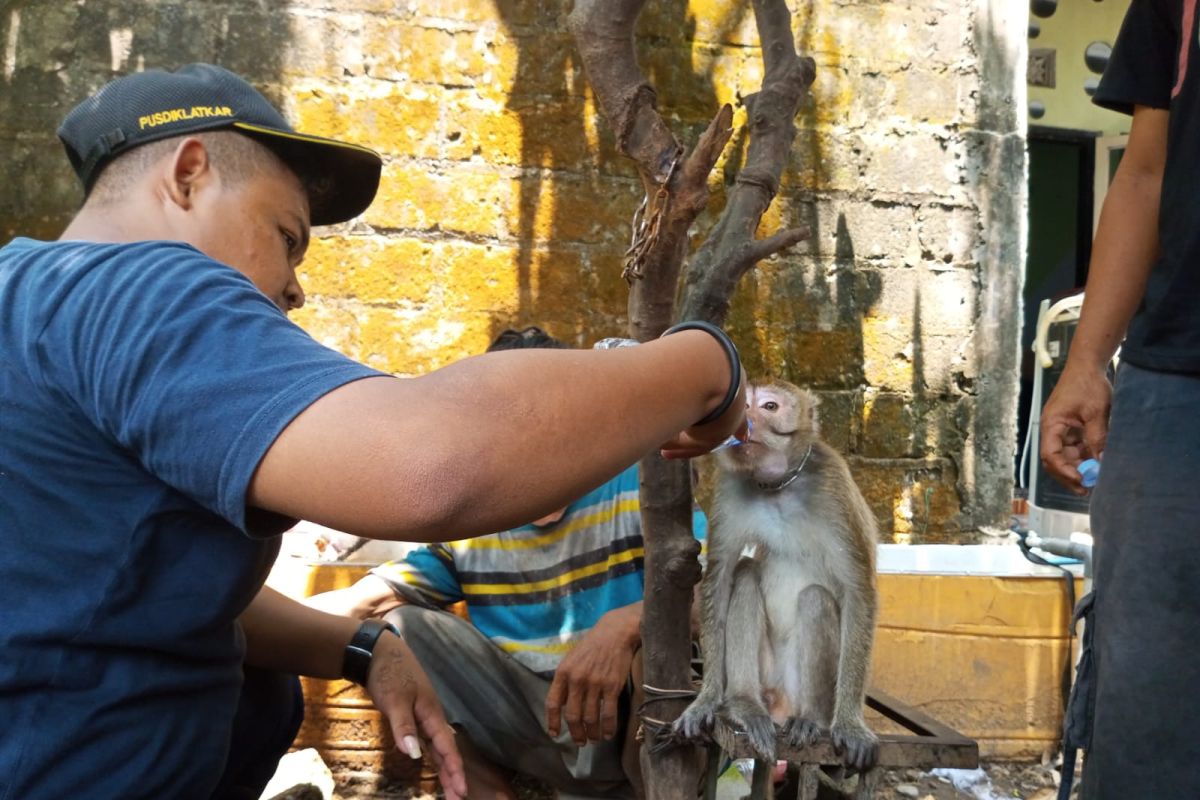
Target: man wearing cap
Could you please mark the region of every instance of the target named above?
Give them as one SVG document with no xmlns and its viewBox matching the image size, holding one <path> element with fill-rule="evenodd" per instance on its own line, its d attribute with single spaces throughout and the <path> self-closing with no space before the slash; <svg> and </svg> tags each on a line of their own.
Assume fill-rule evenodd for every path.
<svg viewBox="0 0 1200 800">
<path fill-rule="evenodd" d="M 217 66 L 192 65 L 173 72 L 148 71 L 116 80 L 71 111 L 58 132 L 85 187 L 85 204 L 57 242 L 17 239 L 0 250 L 0 614 L 0 799 L 253 796 L 253 786 L 217 783 L 242 756 L 233 728 L 244 666 L 360 680 L 386 715 L 401 747 L 414 753 L 422 736 L 432 747 L 449 800 L 465 792 L 461 761 L 432 689 L 403 640 L 381 625 L 323 614 L 261 588 L 281 533 L 296 517 L 373 538 L 433 541 L 444 531 L 477 535 L 512 527 L 560 508 L 658 446 L 672 458 L 700 454 L 742 425 L 741 369 L 724 333 L 689 328 L 639 347 L 607 351 L 518 351 L 475 357 L 417 379 L 393 379 L 320 346 L 285 317 L 305 301 L 295 273 L 308 243 L 309 226 L 351 219 L 369 205 L 377 185 L 381 161 L 367 149 L 296 133 L 247 83 Z"/>
</svg>

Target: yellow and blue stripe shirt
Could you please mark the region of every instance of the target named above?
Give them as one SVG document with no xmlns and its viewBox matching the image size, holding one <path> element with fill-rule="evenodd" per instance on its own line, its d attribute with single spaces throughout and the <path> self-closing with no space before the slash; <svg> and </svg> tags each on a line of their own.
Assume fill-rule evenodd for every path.
<svg viewBox="0 0 1200 800">
<path fill-rule="evenodd" d="M 543 527 L 528 525 L 495 534 L 420 547 L 401 561 L 389 562 L 371 570 L 409 602 L 444 607 L 464 600 L 473 624 L 499 647 L 538 674 L 552 675 L 560 660 L 605 613 L 642 600 L 644 552 L 640 521 L 637 466 L 632 467 L 570 505 L 559 522 Z M 693 522 L 694 535 L 703 542 L 707 530 L 704 514 L 696 509 Z"/>
</svg>

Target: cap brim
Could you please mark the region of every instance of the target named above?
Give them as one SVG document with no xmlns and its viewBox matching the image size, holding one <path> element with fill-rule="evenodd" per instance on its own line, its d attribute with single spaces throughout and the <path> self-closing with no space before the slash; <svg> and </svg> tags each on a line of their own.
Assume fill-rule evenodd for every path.
<svg viewBox="0 0 1200 800">
<path fill-rule="evenodd" d="M 238 121 L 231 125 L 237 130 L 256 139 L 276 153 L 300 178 L 308 193 L 312 225 L 328 225 L 352 219 L 365 211 L 375 197 L 380 180 L 382 161 L 378 153 L 368 148 L 353 144 L 291 131 L 284 131 Z"/>
</svg>

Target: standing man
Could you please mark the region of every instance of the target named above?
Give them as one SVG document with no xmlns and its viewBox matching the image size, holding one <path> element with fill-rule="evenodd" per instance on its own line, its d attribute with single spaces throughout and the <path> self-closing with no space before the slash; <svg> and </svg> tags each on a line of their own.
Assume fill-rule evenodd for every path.
<svg viewBox="0 0 1200 800">
<path fill-rule="evenodd" d="M 1193 645 L 1200 620 L 1200 592 L 1195 588 L 1200 562 L 1200 497 L 1194 481 L 1200 464 L 1200 198 L 1195 186 L 1200 164 L 1200 54 L 1196 0 L 1133 0 L 1094 100 L 1098 105 L 1133 114 L 1128 145 L 1104 203 L 1093 251 L 1082 314 L 1063 375 L 1043 410 L 1041 458 L 1049 471 L 1079 494 L 1086 494 L 1076 468 L 1083 458 L 1101 458 L 1101 473 L 1090 508 L 1095 545 L 1095 607 L 1088 623 L 1094 638 L 1094 689 L 1086 711 L 1092 722 L 1083 779 L 1084 799 L 1115 800 L 1200 797 L 1200 742 L 1193 729 L 1200 712 L 1200 668 Z M 1105 371 L 1122 338 L 1121 361 L 1113 392 Z M 1090 679 L 1081 667 L 1080 685 Z"/>
<path fill-rule="evenodd" d="M 349 588 L 309 597 L 309 606 L 362 619 L 387 615 L 426 667 L 463 749 L 470 797 L 513 800 L 516 796 L 509 778 L 519 773 L 577 797 L 643 797 L 636 731 L 641 678 L 632 676 L 641 642 L 644 553 L 639 501 L 639 471 L 634 465 L 600 487 L 532 523 L 483 537 L 432 545 L 412 551 L 403 561 L 382 564 Z M 488 351 L 565 347 L 538 328 L 502 332 Z M 692 526 L 697 539 L 704 540 L 707 519 L 697 509 Z M 470 622 L 444 609 L 464 603 Z"/>
<path fill-rule="evenodd" d="M 86 191 L 85 203 L 58 242 L 17 239 L 0 250 L 0 692 L 0 799 L 211 797 L 237 753 L 229 753 L 244 663 L 269 670 L 359 680 L 388 717 L 397 742 L 415 754 L 421 735 L 432 745 L 448 800 L 466 792 L 461 761 L 433 690 L 405 642 L 381 626 L 321 613 L 261 588 L 282 532 L 297 518 L 376 538 L 434 541 L 444 530 L 467 536 L 500 530 L 560 508 L 658 446 L 674 457 L 705 452 L 743 424 L 740 366 L 718 332 L 685 330 L 639 347 L 604 352 L 534 351 L 489 354 L 407 381 L 383 375 L 319 345 L 285 317 L 305 300 L 295 272 L 308 244 L 309 226 L 351 219 L 367 207 L 376 191 L 381 161 L 370 149 L 296 133 L 258 92 L 228 70 L 195 64 L 173 72 L 147 71 L 109 83 L 69 114 L 58 132 Z"/>
</svg>

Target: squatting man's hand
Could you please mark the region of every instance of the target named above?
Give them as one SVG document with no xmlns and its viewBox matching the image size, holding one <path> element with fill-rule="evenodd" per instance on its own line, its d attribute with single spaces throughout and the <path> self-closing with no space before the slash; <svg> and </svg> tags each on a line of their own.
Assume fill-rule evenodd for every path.
<svg viewBox="0 0 1200 800">
<path fill-rule="evenodd" d="M 578 745 L 612 739 L 616 735 L 618 720 L 618 701 L 627 681 L 632 663 L 640 642 L 641 602 L 610 611 L 604 615 L 560 662 L 547 695 L 546 703 L 547 727 L 551 736 L 558 737 L 564 718 L 574 742 Z"/>
</svg>

